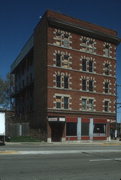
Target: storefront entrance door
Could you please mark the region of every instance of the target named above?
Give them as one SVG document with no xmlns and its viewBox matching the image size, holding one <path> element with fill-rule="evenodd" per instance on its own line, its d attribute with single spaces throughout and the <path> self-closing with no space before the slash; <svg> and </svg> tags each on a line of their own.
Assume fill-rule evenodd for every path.
<svg viewBox="0 0 121 180">
<path fill-rule="evenodd" d="M 61 122 L 52 122 L 51 124 L 50 122 L 51 132 L 51 138 L 53 142 L 60 142 L 62 138 L 64 129 L 65 123 Z"/>
</svg>

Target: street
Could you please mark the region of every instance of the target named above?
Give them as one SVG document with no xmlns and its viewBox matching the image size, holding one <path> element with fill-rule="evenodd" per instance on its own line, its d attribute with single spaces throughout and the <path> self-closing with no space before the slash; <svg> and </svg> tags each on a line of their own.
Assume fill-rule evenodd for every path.
<svg viewBox="0 0 121 180">
<path fill-rule="evenodd" d="M 113 146 L 91 145 L 42 145 L 44 146 L 38 145 L 8 145 L 6 147 L 1 145 L 0 150 L 2 152 L 6 151 L 6 154 L 2 153 L 0 155 L 0 180 L 58 180 L 121 180 L 121 146 Z M 19 154 L 19 151 L 27 153 Z M 16 152 L 12 154 L 8 152 Z M 33 151 L 36 154 L 32 154 Z"/>
</svg>

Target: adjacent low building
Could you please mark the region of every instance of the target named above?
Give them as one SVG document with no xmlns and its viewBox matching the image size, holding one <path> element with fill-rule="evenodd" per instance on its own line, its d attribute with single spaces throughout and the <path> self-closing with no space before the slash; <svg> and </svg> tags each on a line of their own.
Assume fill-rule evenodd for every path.
<svg viewBox="0 0 121 180">
<path fill-rule="evenodd" d="M 77 19 L 53 11 L 47 10 L 35 28 L 32 35 L 21 51 L 19 55 L 13 63 L 11 67 L 11 73 L 15 78 L 15 87 L 13 87 L 12 96 L 15 101 L 16 117 L 19 122 L 29 122 L 32 129 L 39 133 L 41 139 L 47 140 L 49 142 L 53 141 L 88 140 L 105 140 L 109 137 L 110 131 L 110 124 L 116 122 L 116 48 L 120 41 L 115 31 Z"/>
</svg>

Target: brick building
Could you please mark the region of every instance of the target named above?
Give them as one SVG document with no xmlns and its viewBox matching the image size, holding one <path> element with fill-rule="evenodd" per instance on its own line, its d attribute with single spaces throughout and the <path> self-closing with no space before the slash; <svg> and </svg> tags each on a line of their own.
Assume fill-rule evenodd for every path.
<svg viewBox="0 0 121 180">
<path fill-rule="evenodd" d="M 30 127 L 34 129 L 40 133 L 41 137 L 49 142 L 54 141 L 77 140 L 89 139 L 94 140 L 96 139 L 103 140 L 108 138 L 110 131 L 110 123 L 115 122 L 116 120 L 116 111 L 115 107 L 116 103 L 116 48 L 120 41 L 115 31 L 99 26 L 52 11 L 47 10 L 40 21 L 36 26 L 32 35 L 21 51 L 19 55 L 13 63 L 11 67 L 11 74 L 13 74 L 15 78 L 15 87 L 13 87 L 12 96 L 15 100 L 16 116 L 19 122 L 30 122 Z"/>
</svg>

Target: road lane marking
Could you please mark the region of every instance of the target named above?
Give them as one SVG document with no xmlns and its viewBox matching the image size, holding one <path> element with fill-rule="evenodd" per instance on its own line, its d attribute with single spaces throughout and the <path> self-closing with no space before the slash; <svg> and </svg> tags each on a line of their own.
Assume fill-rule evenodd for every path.
<svg viewBox="0 0 121 180">
<path fill-rule="evenodd" d="M 27 154 L 30 155 L 28 154 L 32 155 L 30 154 L 34 155 L 38 154 L 43 155 L 47 155 L 51 154 L 49 155 L 56 154 L 76 154 L 80 153 L 83 154 L 81 153 L 88 155 L 86 154 L 99 153 L 109 153 L 113 152 L 114 153 L 121 152 L 121 150 L 55 150 L 39 151 L 28 151 L 30 150 L 26 151 L 12 150 L 2 150 L 4 151 L 0 151 L 0 155 L 6 155 L 4 154 L 8 155 L 6 154 L 24 155 L 24 154 L 27 155 Z"/>
<path fill-rule="evenodd" d="M 115 161 L 121 161 L 121 158 L 115 158 Z"/>
<path fill-rule="evenodd" d="M 17 154 L 17 151 L 13 151 L 15 150 L 11 151 L 7 150 L 9 151 L 0 151 L 0 155 L 4 155 L 5 153 L 5 155 L 10 154 Z"/>
<path fill-rule="evenodd" d="M 107 158 L 103 159 L 92 159 L 88 161 L 93 162 L 106 161 L 121 161 L 121 158 L 110 158 L 106 159 Z"/>
<path fill-rule="evenodd" d="M 104 161 L 113 161 L 115 159 L 93 159 L 88 161 L 93 162 Z"/>
<path fill-rule="evenodd" d="M 84 153 L 88 154 L 95 153 L 102 153 L 117 152 L 121 152 L 121 150 L 107 150 L 109 151 L 105 150 L 51 150 L 49 151 L 18 151 L 20 155 L 21 154 L 38 154 L 42 155 L 40 154 L 47 155 L 51 154 L 49 155 L 54 154 L 70 154 L 83 153 L 84 155 Z"/>
</svg>

